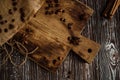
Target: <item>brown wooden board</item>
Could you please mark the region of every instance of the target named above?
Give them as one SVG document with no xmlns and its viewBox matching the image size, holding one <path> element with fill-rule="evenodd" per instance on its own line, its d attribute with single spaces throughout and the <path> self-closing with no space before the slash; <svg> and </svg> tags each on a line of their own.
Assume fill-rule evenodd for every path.
<svg viewBox="0 0 120 80">
<path fill-rule="evenodd" d="M 55 70 L 59 68 L 58 67 L 62 64 L 63 61 L 66 57 L 70 49 L 70 47 L 65 45 L 64 43 L 58 40 L 53 39 L 45 34 L 40 30 L 40 27 L 42 27 L 42 25 L 36 26 L 31 25 L 27 24 L 25 28 L 21 30 L 14 36 L 14 40 L 15 40 L 21 43 L 27 48 L 28 52 L 30 52 L 36 48 L 38 47 L 38 48 L 33 54 L 29 55 L 30 59 L 31 59 L 36 62 L 40 64 L 43 67 L 48 70 L 53 71 L 57 71 Z"/>
<path fill-rule="evenodd" d="M 45 0 L 0 0 L 0 45 L 2 45 L 11 38 L 12 38 L 12 37 L 15 33 L 19 31 L 19 29 L 21 29 L 25 23 L 27 23 L 31 16 L 33 16 L 40 8 L 44 1 Z"/>
<path fill-rule="evenodd" d="M 95 54 L 97 53 L 99 46 L 98 44 L 85 38 L 81 36 L 80 37 L 80 33 L 84 27 L 88 19 L 89 19 L 93 12 L 93 10 L 87 7 L 83 3 L 71 0 L 62 0 L 58 3 L 52 2 L 50 4 L 52 3 L 52 6 L 55 6 L 55 4 L 59 4 L 59 7 L 48 7 L 51 8 L 46 10 L 46 7 L 50 6 L 49 5 L 48 3 L 45 3 L 34 17 L 34 18 L 29 21 L 27 25 L 16 34 L 13 38 L 15 40 L 21 43 L 30 51 L 34 50 L 37 46 L 39 49 L 29 56 L 32 60 L 36 62 L 46 69 L 52 71 L 56 71 L 66 57 L 68 53 L 70 50 L 71 49 L 81 56 L 82 55 L 82 58 L 86 60 L 87 62 L 91 62 L 91 61 L 94 57 L 94 55 L 90 56 L 92 58 L 88 58 L 88 56 L 83 56 L 84 55 L 90 55 L 90 54 L 86 54 L 88 53 L 88 49 L 92 49 L 92 50 L 91 54 Z M 72 35 L 78 36 L 80 39 L 80 45 L 75 45 L 69 43 L 71 42 L 67 39 L 71 36 L 74 36 Z M 72 24 L 71 30 L 68 26 L 69 23 Z M 57 14 L 55 13 L 59 8 L 60 10 Z M 62 21 L 61 19 L 62 17 Z M 80 16 L 81 15 L 83 16 Z M 77 48 L 74 48 L 75 47 Z M 95 48 L 92 48 L 93 47 Z M 84 50 L 81 50 L 82 49 Z"/>
<path fill-rule="evenodd" d="M 79 34 L 80 41 L 79 46 L 73 46 L 72 50 L 77 54 L 83 59 L 87 62 L 89 63 L 93 63 L 92 62 L 97 54 L 100 48 L 100 45 L 91 40 L 88 39 L 80 35 Z"/>
</svg>

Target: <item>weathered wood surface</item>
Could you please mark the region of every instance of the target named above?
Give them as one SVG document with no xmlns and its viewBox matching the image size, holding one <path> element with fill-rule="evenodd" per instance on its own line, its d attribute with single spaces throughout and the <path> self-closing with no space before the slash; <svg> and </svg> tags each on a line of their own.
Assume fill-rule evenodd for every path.
<svg viewBox="0 0 120 80">
<path fill-rule="evenodd" d="M 83 30 L 84 26 L 88 20 L 91 16 L 93 12 L 94 11 L 82 3 L 80 2 L 69 0 L 66 1 L 62 0 L 58 2 L 60 6 L 56 7 L 49 7 L 49 9 L 46 10 L 46 6 L 48 8 L 48 4 L 46 1 L 36 15 L 29 21 L 27 25 L 19 31 L 18 32 L 13 38 L 13 40 L 14 40 L 21 43 L 21 44 L 25 46 L 28 51 L 29 52 L 35 49 L 36 48 L 38 48 L 34 53 L 29 55 L 29 58 L 36 62 L 37 63 L 44 68 L 50 71 L 55 72 L 60 66 L 66 58 L 71 49 L 86 61 L 89 63 L 91 63 L 99 50 L 99 44 L 96 43 L 80 35 L 80 32 Z M 80 40 L 75 41 L 71 40 L 73 41 L 68 40 L 68 37 L 71 38 L 71 36 Z M 68 28 L 68 24 L 72 24 L 71 29 Z M 61 18 L 65 19 L 65 22 L 61 21 Z M 54 1 L 52 1 L 53 5 L 54 6 Z M 21 52 L 24 54 L 25 54 L 25 52 Z M 57 11 L 60 10 L 60 12 Z M 72 44 L 73 42 L 75 43 L 73 44 Z M 17 45 L 16 48 L 18 48 Z M 52 13 L 50 13 L 51 12 L 52 10 Z M 71 41 L 72 43 L 70 43 Z M 61 12 L 62 11 L 64 12 Z M 48 13 L 49 11 L 49 14 Z"/>
<path fill-rule="evenodd" d="M 70 53 L 67 58 L 64 62 L 60 68 L 56 73 L 56 74 L 51 73 L 43 69 L 33 62 L 29 60 L 28 60 L 26 64 L 20 68 L 19 69 L 12 66 L 9 62 L 5 65 L 1 67 L 0 68 L 0 79 L 3 80 L 120 80 L 120 48 L 119 50 L 120 44 L 119 38 L 120 39 L 119 33 L 120 35 L 120 9 L 117 10 L 117 12 L 113 18 L 114 19 L 109 20 L 109 21 L 105 19 L 102 17 L 101 16 L 102 11 L 105 9 L 106 3 L 107 0 L 80 0 L 87 4 L 95 10 L 94 14 L 88 23 L 85 29 L 82 33 L 82 34 L 91 39 L 99 43 L 101 43 L 101 49 L 99 53 L 92 64 L 88 64 L 83 62 L 80 58 L 71 52 Z M 20 57 L 19 53 L 15 52 L 16 54 L 14 55 L 17 61 L 18 63 L 21 59 L 21 55 Z M 19 59 L 18 57 L 19 55 Z"/>
<path fill-rule="evenodd" d="M 12 38 L 14 34 L 15 34 L 28 22 L 31 17 L 32 16 L 39 10 L 44 1 L 45 0 L 25 0 L 27 1 L 21 0 L 1 0 L 0 3 L 0 10 L 1 8 L 0 13 L 0 46 L 4 44 L 6 42 L 11 38 Z"/>
</svg>

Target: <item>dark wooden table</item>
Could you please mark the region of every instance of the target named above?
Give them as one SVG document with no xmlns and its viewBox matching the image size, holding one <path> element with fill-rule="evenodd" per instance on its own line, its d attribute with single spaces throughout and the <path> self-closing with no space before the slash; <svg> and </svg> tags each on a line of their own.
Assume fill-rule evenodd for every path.
<svg viewBox="0 0 120 80">
<path fill-rule="evenodd" d="M 120 80 L 120 8 L 119 8 L 114 16 L 111 20 L 108 20 L 102 17 L 101 15 L 107 4 L 107 1 L 109 0 L 80 0 L 95 10 L 94 14 L 93 15 L 86 26 L 82 34 L 83 35 L 101 44 L 101 48 L 98 54 L 94 60 L 93 63 L 89 64 L 83 62 L 81 58 L 76 55 L 72 52 L 69 53 L 68 57 L 67 57 L 62 65 L 56 73 L 52 73 L 47 71 L 43 69 L 35 63 L 29 60 L 20 68 L 17 68 L 15 67 L 8 61 L 4 66 L 0 67 L 0 80 Z M 16 62 L 20 62 L 22 57 L 16 50 L 14 56 Z"/>
</svg>

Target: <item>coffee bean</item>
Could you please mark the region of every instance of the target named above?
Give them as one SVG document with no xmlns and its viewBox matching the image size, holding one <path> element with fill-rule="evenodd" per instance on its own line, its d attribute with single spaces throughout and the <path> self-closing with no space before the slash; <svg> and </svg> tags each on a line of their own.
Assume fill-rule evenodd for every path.
<svg viewBox="0 0 120 80">
<path fill-rule="evenodd" d="M 1 14 L 0 16 L 0 20 L 4 19 L 3 18 Z"/>
<path fill-rule="evenodd" d="M 12 19 L 11 22 L 14 22 L 15 20 L 16 19 Z"/>
<path fill-rule="evenodd" d="M 17 5 L 17 2 L 13 2 L 12 5 L 15 6 Z"/>
<path fill-rule="evenodd" d="M 49 11 L 45 11 L 45 15 L 48 15 L 49 13 Z"/>
<path fill-rule="evenodd" d="M 65 22 L 66 20 L 67 19 L 61 18 L 60 17 L 60 21 Z"/>
<path fill-rule="evenodd" d="M 24 9 L 22 8 L 19 9 L 20 13 L 20 20 L 23 22 L 25 22 L 24 16 L 25 17 Z"/>
<path fill-rule="evenodd" d="M 82 14 L 78 16 L 79 18 L 79 20 L 83 20 L 84 18 L 84 14 Z"/>
<path fill-rule="evenodd" d="M 3 21 L 6 23 L 7 23 L 7 20 Z"/>
<path fill-rule="evenodd" d="M 9 24 L 9 29 L 13 29 L 14 27 L 14 25 L 13 24 Z"/>
<path fill-rule="evenodd" d="M 8 32 L 8 29 L 6 28 L 5 27 L 4 32 Z"/>
<path fill-rule="evenodd" d="M 74 23 L 68 23 L 68 27 L 67 25 L 68 29 L 72 29 L 71 28 L 73 24 Z"/>
<path fill-rule="evenodd" d="M 60 1 L 58 0 L 54 0 L 55 3 L 58 3 Z"/>
<path fill-rule="evenodd" d="M 1 21 L 0 24 L 3 25 L 4 23 L 4 21 Z"/>
<path fill-rule="evenodd" d="M 2 33 L 2 29 L 0 27 L 0 33 Z"/>
<path fill-rule="evenodd" d="M 17 8 L 15 7 L 12 8 L 14 9 L 12 10 L 17 11 Z"/>
<path fill-rule="evenodd" d="M 12 14 L 12 10 L 10 8 L 8 11 L 9 14 Z"/>
<path fill-rule="evenodd" d="M 59 7 L 60 5 L 59 4 L 55 4 L 55 7 Z"/>
<path fill-rule="evenodd" d="M 13 2 L 17 0 L 12 0 L 12 2 Z"/>
</svg>

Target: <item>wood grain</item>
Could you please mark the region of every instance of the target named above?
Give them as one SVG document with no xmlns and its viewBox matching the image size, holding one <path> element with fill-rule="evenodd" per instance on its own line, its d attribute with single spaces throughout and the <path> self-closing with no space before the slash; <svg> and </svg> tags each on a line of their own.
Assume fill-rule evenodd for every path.
<svg viewBox="0 0 120 80">
<path fill-rule="evenodd" d="M 92 14 L 93 10 L 87 7 L 81 3 L 74 1 L 69 0 L 67 1 L 63 1 L 59 2 L 60 6 L 62 6 L 62 7 L 55 8 L 53 7 L 51 8 L 54 8 L 52 12 L 56 12 L 56 8 L 58 10 L 59 8 L 63 9 L 64 6 L 64 11 L 65 11 L 62 17 L 64 16 L 66 20 L 64 21 L 66 22 L 61 22 L 59 18 L 61 14 L 60 12 L 57 14 L 46 14 L 46 10 L 45 10 L 47 3 L 44 4 L 35 16 L 35 18 L 31 19 L 25 27 L 19 31 L 18 32 L 13 38 L 13 40 L 14 40 L 21 43 L 25 46 L 28 51 L 31 51 L 38 47 L 38 50 L 37 50 L 32 54 L 28 57 L 34 61 L 39 64 L 47 70 L 55 72 L 62 63 L 63 61 L 66 57 L 71 48 L 80 56 L 86 61 L 90 63 L 94 58 L 99 49 L 99 45 L 96 43 L 85 38 L 86 37 L 79 36 L 80 40 L 80 45 L 73 45 L 69 43 L 68 37 L 74 36 L 78 36 L 80 32 L 89 18 Z M 67 20 L 70 25 L 69 21 L 70 22 L 73 24 L 72 29 L 73 30 L 72 35 L 66 27 L 65 23 L 66 23 Z M 80 15 L 83 10 L 84 14 L 84 15 L 81 16 L 83 17 L 81 21 L 77 20 L 79 19 L 79 13 Z M 80 4 L 79 5 L 77 8 L 76 4 Z M 73 7 L 75 7 L 75 8 L 73 11 Z M 61 2 L 63 2 L 62 5 L 61 4 Z M 18 48 L 16 45 L 16 49 Z M 92 45 L 90 46 L 87 45 Z M 76 13 L 75 11 L 76 9 Z M 74 14 L 73 12 L 74 10 Z"/>
<path fill-rule="evenodd" d="M 44 1 L 44 0 L 43 1 L 39 0 L 33 1 L 35 0 L 26 0 L 24 3 L 24 0 L 19 0 L 15 1 L 9 0 L 1 0 L 0 3 L 0 9 L 2 9 L 0 12 L 0 46 L 1 46 L 10 39 L 15 35 L 13 34 L 15 34 L 28 22 L 31 17 L 32 16 L 39 10 Z"/>
<path fill-rule="evenodd" d="M 28 60 L 26 64 L 20 68 L 16 68 L 9 63 L 9 62 L 5 65 L 1 67 L 0 68 L 0 76 L 1 80 L 120 80 L 120 39 L 120 35 L 119 37 L 120 31 L 120 8 L 118 9 L 116 13 L 111 20 L 107 20 L 101 16 L 101 15 L 107 4 L 107 1 L 109 0 L 79 0 L 85 3 L 89 6 L 95 10 L 94 13 L 94 14 L 86 26 L 86 27 L 82 33 L 85 36 L 101 44 L 101 49 L 99 53 L 95 59 L 91 64 L 83 63 L 81 59 L 76 55 L 71 52 L 70 53 L 58 71 L 54 74 L 50 72 L 46 71 L 40 67 L 35 63 L 30 60 Z M 16 53 L 15 57 L 17 57 L 16 62 L 20 63 L 18 62 L 24 57 L 22 57 L 18 54 L 15 52 Z"/>
</svg>

